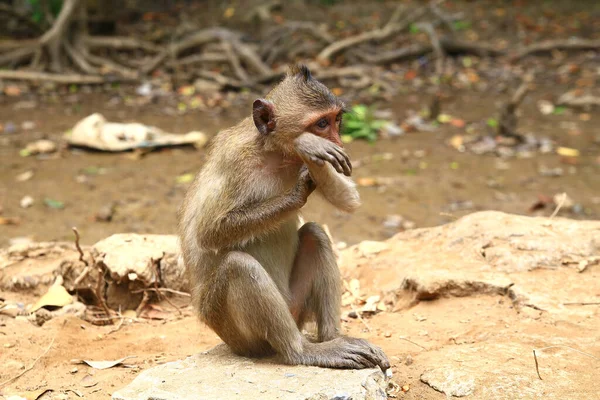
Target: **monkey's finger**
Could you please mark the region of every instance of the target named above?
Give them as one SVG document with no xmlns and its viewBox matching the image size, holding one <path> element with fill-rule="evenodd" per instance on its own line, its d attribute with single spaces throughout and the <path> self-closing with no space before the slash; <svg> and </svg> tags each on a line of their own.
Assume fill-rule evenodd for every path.
<svg viewBox="0 0 600 400">
<path fill-rule="evenodd" d="M 340 173 L 342 173 L 345 175 L 350 176 L 350 170 L 348 165 L 347 164 L 345 159 L 339 153 L 334 152 L 329 154 L 335 158 L 337 162 L 340 166 L 342 170 L 336 170 Z"/>
<path fill-rule="evenodd" d="M 325 162 L 326 161 L 322 159 L 315 156 L 311 156 L 310 159 L 312 162 L 319 166 L 323 166 Z"/>
<path fill-rule="evenodd" d="M 343 168 L 338 159 L 333 155 L 328 153 L 326 156 L 327 161 L 335 168 L 338 173 L 343 173 Z"/>
<path fill-rule="evenodd" d="M 344 173 L 347 176 L 351 176 L 352 170 L 352 168 L 350 160 L 346 153 L 339 147 L 335 149 L 337 158 L 343 167 Z"/>
<path fill-rule="evenodd" d="M 378 365 L 377 364 L 377 363 L 361 354 L 351 354 L 350 357 L 357 364 L 364 368 L 372 368 Z"/>
</svg>

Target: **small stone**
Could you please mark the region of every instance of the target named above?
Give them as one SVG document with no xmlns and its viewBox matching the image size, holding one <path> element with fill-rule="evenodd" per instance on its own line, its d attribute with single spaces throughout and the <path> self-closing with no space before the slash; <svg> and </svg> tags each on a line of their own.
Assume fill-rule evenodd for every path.
<svg viewBox="0 0 600 400">
<path fill-rule="evenodd" d="M 38 140 L 27 145 L 25 150 L 31 155 L 38 154 L 46 154 L 55 152 L 57 149 L 57 144 L 49 140 Z"/>
<path fill-rule="evenodd" d="M 22 173 L 16 176 L 16 178 L 15 178 L 17 182 L 24 182 L 29 180 L 34 176 L 34 172 L 30 170 Z"/>
<path fill-rule="evenodd" d="M 412 356 L 408 355 L 405 360 L 405 365 L 409 366 L 413 364 L 413 360 Z"/>
<path fill-rule="evenodd" d="M 21 126 L 22 129 L 25 130 L 32 130 L 36 127 L 36 123 L 33 121 L 24 121 Z"/>
<path fill-rule="evenodd" d="M 449 396 L 462 397 L 472 395 L 475 389 L 475 379 L 466 373 L 466 372 L 449 367 L 442 367 L 424 372 L 421 376 L 420 380 L 434 389 Z"/>
<path fill-rule="evenodd" d="M 397 229 L 401 228 L 404 221 L 404 218 L 400 215 L 390 215 L 385 218 L 385 219 L 383 223 L 384 227 L 387 228 Z"/>
<path fill-rule="evenodd" d="M 34 203 L 34 199 L 30 196 L 24 196 L 20 201 L 20 206 L 23 208 L 27 208 L 31 207 Z"/>
</svg>

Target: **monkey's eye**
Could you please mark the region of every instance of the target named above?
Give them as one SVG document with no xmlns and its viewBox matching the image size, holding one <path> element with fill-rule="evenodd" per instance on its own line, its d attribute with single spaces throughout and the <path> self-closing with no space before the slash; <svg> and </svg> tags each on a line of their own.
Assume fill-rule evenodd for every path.
<svg viewBox="0 0 600 400">
<path fill-rule="evenodd" d="M 319 120 L 316 125 L 321 129 L 325 129 L 329 124 L 329 121 L 327 119 L 323 118 L 324 119 Z"/>
</svg>

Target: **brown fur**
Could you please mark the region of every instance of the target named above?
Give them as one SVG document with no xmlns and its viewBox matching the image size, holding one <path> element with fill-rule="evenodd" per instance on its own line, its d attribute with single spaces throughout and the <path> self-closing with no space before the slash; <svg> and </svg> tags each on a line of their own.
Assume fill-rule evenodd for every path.
<svg viewBox="0 0 600 400">
<path fill-rule="evenodd" d="M 299 211 L 315 187 L 326 187 L 338 173 L 329 164 L 348 175 L 351 167 L 344 151 L 310 131 L 325 136 L 338 132 L 339 125 L 324 130 L 306 125 L 306 115 L 316 116 L 320 112 L 332 120 L 343 105 L 326 87 L 313 79 L 306 67 L 296 67 L 266 98 L 255 101 L 253 116 L 245 119 L 235 126 L 219 133 L 212 141 L 207 160 L 188 192 L 180 212 L 180 235 L 183 261 L 191 279 L 193 301 L 201 320 L 207 324 L 238 354 L 249 356 L 263 356 L 277 353 L 285 363 L 341 368 L 389 367 L 389 362 L 381 350 L 366 341 L 340 336 L 340 311 L 341 281 L 330 241 L 321 227 L 314 223 L 306 223 L 299 229 Z M 310 317 L 317 321 L 319 343 L 311 343 L 299 331 Z M 339 189 L 347 181 L 343 179 L 333 185 Z M 329 193 L 333 202 L 336 195 Z"/>
</svg>

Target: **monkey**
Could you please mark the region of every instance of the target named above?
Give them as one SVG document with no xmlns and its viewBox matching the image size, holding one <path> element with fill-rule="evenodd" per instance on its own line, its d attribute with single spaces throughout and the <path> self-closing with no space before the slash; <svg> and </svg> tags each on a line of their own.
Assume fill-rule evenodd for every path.
<svg viewBox="0 0 600 400">
<path fill-rule="evenodd" d="M 232 127 L 218 132 L 211 140 L 206 160 L 187 192 L 179 212 L 179 235 L 182 260 L 190 280 L 193 305 L 200 319 L 222 339 L 234 353 L 241 356 L 258 358 L 274 356 L 286 364 L 348 369 L 380 368 L 385 372 L 390 366 L 388 358 L 380 348 L 362 339 L 341 334 L 341 276 L 328 235 L 321 226 L 313 222 L 301 223 L 300 210 L 315 190 L 339 208 L 351 211 L 361 202 L 351 179 L 352 166 L 340 139 L 340 128 L 345 105 L 303 65 L 295 65 L 265 96 L 254 101 L 251 114 Z M 301 333 L 308 320 L 316 321 L 317 333 L 316 338 L 309 338 Z"/>
</svg>

